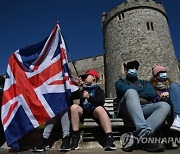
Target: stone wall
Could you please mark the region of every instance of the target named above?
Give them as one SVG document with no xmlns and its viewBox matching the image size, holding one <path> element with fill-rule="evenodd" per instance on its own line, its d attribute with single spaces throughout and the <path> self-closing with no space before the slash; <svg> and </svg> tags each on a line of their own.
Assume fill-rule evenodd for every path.
<svg viewBox="0 0 180 154">
<path fill-rule="evenodd" d="M 94 69 L 99 72 L 100 78 L 98 82 L 103 89 L 105 90 L 105 85 L 104 68 L 104 57 L 103 55 L 99 55 L 101 56 L 91 57 L 83 59 L 76 60 L 74 63 L 78 73 L 80 75 L 84 74 L 87 70 L 92 69 Z M 73 66 L 72 62 L 68 64 L 70 65 L 69 66 L 72 72 L 72 75 L 77 79 L 78 77 L 76 72 Z"/>
</svg>

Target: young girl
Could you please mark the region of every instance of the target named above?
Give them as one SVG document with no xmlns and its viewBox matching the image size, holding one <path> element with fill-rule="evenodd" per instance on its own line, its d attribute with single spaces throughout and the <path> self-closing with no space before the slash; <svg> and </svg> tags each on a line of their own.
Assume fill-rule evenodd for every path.
<svg viewBox="0 0 180 154">
<path fill-rule="evenodd" d="M 156 90 L 159 95 L 156 98 L 156 100 L 162 100 L 167 102 L 171 105 L 173 109 L 173 113 L 174 119 L 172 126 L 169 128 L 172 130 L 180 131 L 180 85 L 177 83 L 173 81 L 168 76 L 168 74 L 166 68 L 162 66 L 155 66 L 152 68 L 152 72 L 153 76 L 150 81 L 153 86 Z"/>
</svg>

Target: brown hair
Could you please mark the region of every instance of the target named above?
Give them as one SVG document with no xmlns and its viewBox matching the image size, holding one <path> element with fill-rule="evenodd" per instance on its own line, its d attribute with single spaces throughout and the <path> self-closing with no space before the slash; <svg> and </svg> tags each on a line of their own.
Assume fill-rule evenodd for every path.
<svg viewBox="0 0 180 154">
<path fill-rule="evenodd" d="M 153 76 L 150 80 L 150 84 L 151 83 L 153 87 L 157 87 L 156 86 L 158 83 L 159 82 L 157 78 Z M 167 81 L 166 84 L 167 85 L 169 85 L 174 82 L 173 81 L 171 78 L 169 78 L 165 81 Z"/>
</svg>

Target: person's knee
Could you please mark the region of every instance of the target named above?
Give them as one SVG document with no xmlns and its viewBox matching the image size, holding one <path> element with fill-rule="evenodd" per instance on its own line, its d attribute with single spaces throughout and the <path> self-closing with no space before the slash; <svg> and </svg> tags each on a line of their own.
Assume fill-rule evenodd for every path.
<svg viewBox="0 0 180 154">
<path fill-rule="evenodd" d="M 169 104 L 166 102 L 159 102 L 158 104 L 159 106 L 164 112 L 169 113 L 170 113 L 171 108 Z"/>
<path fill-rule="evenodd" d="M 174 82 L 170 84 L 170 89 L 174 89 L 175 87 L 175 89 L 179 87 L 179 85 L 175 82 Z"/>
<path fill-rule="evenodd" d="M 71 112 L 78 112 L 80 107 L 78 106 L 80 105 L 74 104 L 70 107 Z"/>
<path fill-rule="evenodd" d="M 128 89 L 125 94 L 125 98 L 126 97 L 138 96 L 138 94 L 136 90 L 132 89 Z"/>
<path fill-rule="evenodd" d="M 93 111 L 96 113 L 103 113 L 105 111 L 103 107 L 101 106 L 97 106 L 99 107 L 95 107 L 97 108 Z"/>
</svg>

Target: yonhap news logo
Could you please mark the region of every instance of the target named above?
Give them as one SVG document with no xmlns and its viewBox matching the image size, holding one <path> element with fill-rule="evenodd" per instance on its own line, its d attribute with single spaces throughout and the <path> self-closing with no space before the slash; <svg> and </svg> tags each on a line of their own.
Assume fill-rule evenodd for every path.
<svg viewBox="0 0 180 154">
<path fill-rule="evenodd" d="M 152 136 L 145 137 L 145 136 L 140 138 L 138 137 L 133 136 L 133 133 L 129 132 L 130 133 L 126 133 L 122 135 L 121 135 L 120 139 L 121 147 L 126 149 L 127 148 L 131 147 L 132 146 L 136 143 L 137 144 L 152 144 L 150 143 L 154 144 L 152 143 L 161 144 L 159 143 L 164 144 L 168 144 L 175 143 L 179 145 L 180 145 L 180 137 L 150 137 Z"/>
<path fill-rule="evenodd" d="M 126 133 L 122 135 L 121 134 L 120 141 L 122 148 L 126 148 L 124 149 L 131 147 L 134 143 L 134 137 L 132 133 L 131 132 L 127 133 Z"/>
<path fill-rule="evenodd" d="M 159 143 L 164 144 L 168 144 L 173 143 L 180 144 L 180 137 L 143 137 L 140 139 L 137 138 L 137 143 L 139 144 L 140 143 L 144 144 L 148 143 L 152 143 L 161 144 Z"/>
</svg>

